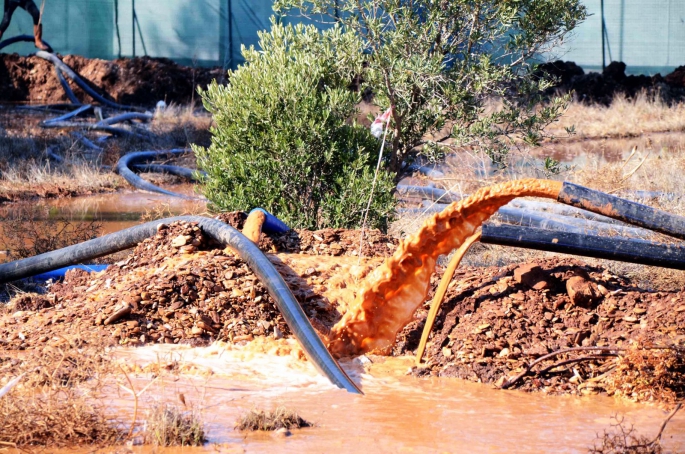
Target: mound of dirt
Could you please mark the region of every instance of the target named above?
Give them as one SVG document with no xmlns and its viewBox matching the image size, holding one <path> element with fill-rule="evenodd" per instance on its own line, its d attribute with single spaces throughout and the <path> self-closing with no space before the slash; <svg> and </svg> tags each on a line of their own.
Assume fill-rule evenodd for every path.
<svg viewBox="0 0 685 454">
<path fill-rule="evenodd" d="M 629 280 L 573 259 L 548 259 L 533 263 L 503 267 L 459 269 L 451 283 L 427 348 L 424 367 L 414 369 L 413 374 L 455 377 L 512 388 L 559 394 L 605 393 L 668 403 L 685 398 L 685 291 L 651 292 L 633 286 Z M 139 244 L 128 258 L 99 273 L 71 270 L 62 283 L 53 284 L 45 295 L 21 295 L 0 316 L 0 348 L 7 350 L 36 350 L 52 348 L 169 343 L 207 345 L 216 340 L 239 342 L 261 337 L 278 338 L 292 334 L 268 293 L 244 262 L 206 237 L 196 224 L 178 223 L 160 226 L 157 235 Z M 315 232 L 297 231 L 262 239 L 261 247 L 284 278 L 315 327 L 324 337 L 347 309 L 339 295 L 356 286 L 395 249 L 397 242 L 378 232 L 368 232 L 363 259 L 357 259 L 359 232 L 327 229 Z M 427 302 L 415 313 L 415 319 L 398 334 L 393 355 L 414 354 L 424 325 L 428 306 L 444 270 L 440 266 L 432 278 Z M 246 216 L 237 212 L 219 216 L 239 228 Z"/>
<path fill-rule="evenodd" d="M 674 356 L 669 376 L 672 382 L 659 391 L 663 394 L 658 400 L 685 398 L 685 292 L 649 292 L 632 286 L 629 281 L 599 268 L 590 267 L 575 259 L 554 259 L 532 264 L 486 269 L 471 268 L 458 270 L 439 314 L 425 356 L 426 367 L 414 369 L 414 374 L 456 377 L 501 386 L 523 372 L 532 361 L 554 352 L 567 351 L 542 361 L 511 387 L 562 394 L 570 393 L 577 394 L 605 391 L 612 394 L 621 393 L 644 400 L 644 396 L 632 396 L 632 388 L 616 387 L 617 377 L 613 370 L 634 370 L 625 363 L 635 349 L 646 352 L 652 359 L 651 366 L 641 369 L 643 381 L 664 358 Z M 422 311 L 421 318 L 405 328 L 398 338 L 394 354 L 411 354 L 417 346 L 426 315 Z M 670 348 L 651 350 L 657 346 Z"/>
<path fill-rule="evenodd" d="M 113 60 L 90 59 L 75 55 L 63 56 L 63 61 L 71 67 L 105 97 L 122 104 L 153 107 L 160 100 L 170 103 L 186 104 L 197 97 L 196 90 L 198 86 L 205 88 L 213 79 L 225 84 L 227 72 L 220 67 L 208 68 L 182 66 L 169 59 L 144 57 L 124 58 Z M 21 56 L 17 54 L 0 54 L 0 103 L 30 103 L 45 104 L 69 102 L 59 82 L 52 64 L 36 56 Z M 85 103 L 93 102 L 74 82 L 69 82 L 79 100 Z"/>
<path fill-rule="evenodd" d="M 555 61 L 540 65 L 536 72 L 537 76 L 551 79 L 556 81 L 556 86 L 548 91 L 548 95 L 557 92 L 573 92 L 576 100 L 589 104 L 596 103 L 609 106 L 616 95 L 621 94 L 631 99 L 641 92 L 670 104 L 685 99 L 685 67 L 676 68 L 673 73 L 663 77 L 659 74 L 653 76 L 625 74 L 626 66 L 624 62 L 611 62 L 602 73 L 586 73 L 577 65 L 573 62 Z"/>
<path fill-rule="evenodd" d="M 11 313 L 0 319 L 0 345 L 15 350 L 38 349 L 45 345 L 60 346 L 66 343 L 75 346 L 108 344 L 183 343 L 194 345 L 207 345 L 215 340 L 235 341 L 250 340 L 255 336 L 288 336 L 290 331 L 265 288 L 242 260 L 212 243 L 195 224 L 175 223 L 160 227 L 157 235 L 140 243 L 127 260 L 112 265 L 100 273 L 91 273 L 78 269 L 69 270 L 63 282 L 52 285 L 47 295 L 24 295 L 11 302 Z M 261 246 L 264 250 L 296 252 L 287 256 L 273 256 L 273 262 L 317 328 L 324 333 L 341 317 L 336 308 L 319 290 L 328 277 L 321 268 L 323 258 L 291 260 L 290 256 L 297 257 L 302 253 L 321 256 L 330 255 L 357 254 L 359 232 L 328 230 L 313 232 L 292 232 L 272 238 L 264 237 Z M 366 253 L 377 251 L 385 256 L 392 252 L 393 242 L 378 231 L 367 232 Z M 237 226 L 243 217 L 237 212 L 222 215 Z M 357 260 L 352 258 L 350 266 L 354 267 Z M 330 265 L 335 268 L 340 266 L 339 261 Z M 363 274 L 372 268 L 363 268 Z"/>
</svg>

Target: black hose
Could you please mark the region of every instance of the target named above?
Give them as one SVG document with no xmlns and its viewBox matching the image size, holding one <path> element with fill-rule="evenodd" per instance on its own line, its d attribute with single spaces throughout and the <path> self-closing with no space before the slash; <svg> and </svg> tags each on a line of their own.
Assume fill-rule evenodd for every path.
<svg viewBox="0 0 685 454">
<path fill-rule="evenodd" d="M 407 195 L 435 201 L 440 200 L 440 202 L 449 203 L 461 200 L 463 198 L 457 194 L 437 188 L 423 186 L 397 185 L 397 191 L 399 195 Z"/>
<path fill-rule="evenodd" d="M 18 42 L 35 42 L 35 37 L 32 35 L 19 35 L 7 39 L 0 42 L 0 50 L 10 45 L 14 44 Z M 47 41 L 43 40 L 41 41 L 48 47 L 50 52 L 53 52 L 52 48 Z"/>
<path fill-rule="evenodd" d="M 116 172 L 124 178 L 128 183 L 138 189 L 158 193 L 190 200 L 201 200 L 200 198 L 190 196 L 166 190 L 155 185 L 143 179 L 134 173 L 130 168 L 134 164 L 141 162 L 149 161 L 155 159 L 161 159 L 180 154 L 188 153 L 191 150 L 185 149 L 175 149 L 164 151 L 149 151 L 128 153 L 120 158 L 116 166 Z"/>
<path fill-rule="evenodd" d="M 256 245 L 234 228 L 217 220 L 196 216 L 180 216 L 150 222 L 65 248 L 21 260 L 0 265 L 0 283 L 4 283 L 90 260 L 132 247 L 157 233 L 157 226 L 161 223 L 166 224 L 177 221 L 196 222 L 204 232 L 220 243 L 235 250 L 240 258 L 245 261 L 269 292 L 286 322 L 310 359 L 325 376 L 337 386 L 353 393 L 362 393 L 330 354 L 307 318 L 288 286 L 269 260 Z"/>
<path fill-rule="evenodd" d="M 49 52 L 41 51 L 37 51 L 35 55 L 46 60 L 51 62 L 56 67 L 64 74 L 72 80 L 88 95 L 95 100 L 114 109 L 127 110 L 144 110 L 138 107 L 121 105 L 105 98 L 92 89 L 74 70 L 63 62 L 55 55 Z"/>
<path fill-rule="evenodd" d="M 493 244 L 577 255 L 596 258 L 622 261 L 638 264 L 685 270 L 685 247 L 672 244 L 657 243 L 638 239 L 625 239 L 591 235 L 584 233 L 561 232 L 529 227 L 502 225 L 497 226 L 487 223 L 482 226 L 481 242 L 487 244 Z"/>
<path fill-rule="evenodd" d="M 77 132 L 71 133 L 88 148 L 95 151 L 99 152 L 103 152 L 103 148 L 98 146 L 85 136 L 84 135 Z"/>
<path fill-rule="evenodd" d="M 125 129 L 105 125 L 101 125 L 96 123 L 79 122 L 59 121 L 50 120 L 40 123 L 41 127 L 48 128 L 66 129 L 89 130 L 106 132 L 113 135 L 125 137 L 139 137 L 144 138 L 144 137 L 135 132 L 129 131 Z"/>
<path fill-rule="evenodd" d="M 524 210 L 508 206 L 504 206 L 498 209 L 497 213 L 501 219 L 507 223 L 511 224 L 549 229 L 567 232 L 582 233 L 599 235 L 603 234 L 608 235 L 619 235 L 630 236 L 638 238 L 648 238 L 654 234 L 647 230 L 627 226 L 611 224 L 572 217 L 542 212 Z"/>
<path fill-rule="evenodd" d="M 145 172 L 169 174 L 181 177 L 189 180 L 195 182 L 201 181 L 207 174 L 203 171 L 178 166 L 162 164 L 134 164 L 129 167 L 138 172 Z"/>
<path fill-rule="evenodd" d="M 149 121 L 153 119 L 154 115 L 147 113 L 133 112 L 129 112 L 115 116 L 104 119 L 98 122 L 99 125 L 111 125 L 122 122 L 136 119 L 141 120 L 145 120 Z"/>
<path fill-rule="evenodd" d="M 89 105 L 82 105 L 76 109 L 72 111 L 55 118 L 42 121 L 40 125 L 44 125 L 48 123 L 57 123 L 66 121 L 71 119 L 81 114 L 82 113 L 92 109 L 92 106 L 88 104 Z"/>
<path fill-rule="evenodd" d="M 59 68 L 55 67 L 54 69 L 58 79 L 66 95 L 73 105 L 81 105 L 80 100 L 76 96 Z"/>
<path fill-rule="evenodd" d="M 632 224 L 678 238 L 685 239 L 685 217 L 675 215 L 635 202 L 630 201 L 568 182 L 564 182 L 557 199 L 560 202 L 600 214 Z"/>
</svg>

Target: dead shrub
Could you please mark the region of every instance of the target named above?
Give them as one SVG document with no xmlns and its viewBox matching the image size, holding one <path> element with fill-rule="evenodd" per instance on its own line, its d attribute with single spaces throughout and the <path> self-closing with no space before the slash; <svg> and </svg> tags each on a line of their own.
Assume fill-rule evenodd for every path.
<svg viewBox="0 0 685 454">
<path fill-rule="evenodd" d="M 619 418 L 615 417 L 616 423 L 611 425 L 611 429 L 607 431 L 606 429 L 602 435 L 597 435 L 597 442 L 588 452 L 592 454 L 661 454 L 663 451 L 659 439 L 651 440 L 636 433 L 635 429 L 632 425 L 627 426 L 623 417 Z"/>
<path fill-rule="evenodd" d="M 10 260 L 14 260 L 33 256 L 83 242 L 94 238 L 100 235 L 103 225 L 98 221 L 74 222 L 63 217 L 50 217 L 48 207 L 25 204 L 18 207 L 0 226 L 0 248 L 5 249 Z"/>
<path fill-rule="evenodd" d="M 108 370 L 109 363 L 97 352 L 79 352 L 74 349 L 63 351 L 47 348 L 42 351 L 29 352 L 19 358 L 5 358 L 3 368 L 4 379 L 0 380 L 0 386 L 14 377 L 22 377 L 20 382 L 0 399 L 0 445 L 23 447 L 28 446 L 106 445 L 114 444 L 121 441 L 125 434 L 119 421 L 109 418 L 100 400 L 102 385 L 97 379 Z"/>
<path fill-rule="evenodd" d="M 684 351 L 675 347 L 665 348 L 658 348 L 636 344 L 631 347 L 618 360 L 618 364 L 614 371 L 604 382 L 604 386 L 609 395 L 622 396 L 637 401 L 653 401 L 671 404 L 685 398 L 685 358 Z"/>
<path fill-rule="evenodd" d="M 60 388 L 56 391 L 23 393 L 14 390 L 0 399 L 0 444 L 18 446 L 60 446 L 82 444 L 97 445 L 112 444 L 122 439 L 122 432 L 105 415 L 103 408 L 87 401 L 83 395 L 71 388 Z"/>
<path fill-rule="evenodd" d="M 261 430 L 262 431 L 274 431 L 283 428 L 287 429 L 309 427 L 314 425 L 299 416 L 296 412 L 283 407 L 277 407 L 274 411 L 267 413 L 260 411 L 252 410 L 244 416 L 240 418 L 235 428 L 242 431 L 248 430 L 253 431 Z"/>
<path fill-rule="evenodd" d="M 199 414 L 193 409 L 188 411 L 184 411 L 175 406 L 165 404 L 152 406 L 149 412 L 145 423 L 144 434 L 145 442 L 158 446 L 201 446 L 206 440 L 204 425 Z"/>
</svg>

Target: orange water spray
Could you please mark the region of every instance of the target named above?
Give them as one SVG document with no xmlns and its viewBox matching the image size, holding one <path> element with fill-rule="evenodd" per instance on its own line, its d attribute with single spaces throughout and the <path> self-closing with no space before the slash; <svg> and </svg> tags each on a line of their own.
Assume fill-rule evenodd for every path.
<svg viewBox="0 0 685 454">
<path fill-rule="evenodd" d="M 371 351 L 388 353 L 394 342 L 398 331 L 410 322 L 416 309 L 426 299 L 431 276 L 435 270 L 437 258 L 460 246 L 485 221 L 501 207 L 517 197 L 530 196 L 556 199 L 562 186 L 561 182 L 533 179 L 521 179 L 484 188 L 467 198 L 449 205 L 446 209 L 428 219 L 418 232 L 401 242 L 395 253 L 365 279 L 349 309 L 332 329 L 329 339 L 329 350 L 337 357 L 356 355 Z"/>
</svg>

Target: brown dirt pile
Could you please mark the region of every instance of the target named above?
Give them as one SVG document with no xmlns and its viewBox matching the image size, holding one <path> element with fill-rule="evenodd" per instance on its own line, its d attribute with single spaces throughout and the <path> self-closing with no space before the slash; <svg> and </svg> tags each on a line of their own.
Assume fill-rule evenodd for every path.
<svg viewBox="0 0 685 454">
<path fill-rule="evenodd" d="M 512 384 L 511 388 L 561 394 L 584 394 L 601 392 L 637 399 L 670 403 L 685 398 L 685 291 L 651 292 L 633 286 L 629 280 L 572 259 L 550 259 L 536 263 L 500 268 L 459 268 L 449 288 L 424 359 L 428 366 L 414 370 L 414 374 L 456 377 L 500 386 L 523 372 L 534 361 L 565 348 L 570 351 L 549 356 L 530 367 L 530 372 Z M 210 242 L 197 226 L 181 223 L 162 227 L 156 236 L 141 243 L 128 258 L 95 275 L 78 270 L 69 272 L 64 282 L 51 286 L 46 295 L 25 295 L 14 300 L 0 317 L 0 346 L 1 350 L 57 351 L 67 347 L 161 343 L 208 344 L 215 340 L 240 342 L 259 336 L 284 337 L 291 333 L 268 294 L 243 261 Z M 383 259 L 379 257 L 357 261 L 358 231 L 324 230 L 316 232 L 300 231 L 261 239 L 262 250 L 277 251 L 271 258 L 318 331 L 325 335 L 348 309 L 338 295 L 356 288 Z M 393 355 L 412 354 L 417 347 L 430 300 L 443 272 L 440 266 L 430 280 L 428 300 L 415 314 L 415 319 L 398 334 Z M 366 250 L 385 257 L 391 253 L 396 241 L 374 231 Z M 245 215 L 233 213 L 221 217 L 239 227 Z"/>
<path fill-rule="evenodd" d="M 143 57 L 117 59 L 112 61 L 86 58 L 76 55 L 63 56 L 63 61 L 72 68 L 103 95 L 119 103 L 146 106 L 153 106 L 160 100 L 170 103 L 186 104 L 196 97 L 196 86 L 206 87 L 214 78 L 221 83 L 226 81 L 226 71 L 221 68 L 207 68 L 182 66 L 168 59 Z M 52 64 L 36 56 L 21 56 L 17 54 L 0 54 L 0 103 L 31 103 L 44 104 L 69 102 L 59 82 Z M 74 82 L 70 84 L 76 95 L 83 102 L 93 102 Z"/>
<path fill-rule="evenodd" d="M 501 386 L 525 370 L 527 365 L 544 355 L 564 349 L 576 349 L 565 354 L 555 355 L 531 368 L 531 372 L 512 386 L 523 390 L 579 394 L 602 392 L 622 395 L 640 400 L 674 401 L 685 397 L 685 292 L 649 292 L 632 286 L 628 280 L 572 259 L 555 260 L 530 264 L 487 269 L 469 268 L 457 271 L 437 320 L 425 359 L 428 366 L 414 370 L 415 374 L 457 377 Z M 417 346 L 426 312 L 420 312 L 421 319 L 413 322 L 399 335 L 395 354 L 411 353 Z M 592 351 L 591 347 L 607 347 Z M 665 346 L 672 349 L 651 349 Z M 644 390 L 651 387 L 651 394 Z"/>
<path fill-rule="evenodd" d="M 126 260 L 116 263 L 98 275 L 79 270 L 69 270 L 63 283 L 53 284 L 46 295 L 24 295 L 13 301 L 7 314 L 0 319 L 0 343 L 5 349 L 20 350 L 42 349 L 46 346 L 77 346 L 106 344 L 185 343 L 204 346 L 215 340 L 237 341 L 250 340 L 255 336 L 283 336 L 291 333 L 266 290 L 243 261 L 212 244 L 196 225 L 178 223 L 161 228 L 157 235 L 141 243 Z M 327 262 L 321 257 L 304 256 L 297 261 L 298 254 L 273 256 L 274 263 L 317 328 L 325 332 L 341 316 L 321 290 L 330 276 L 329 267 L 362 279 L 377 263 L 356 268 L 357 259 L 348 259 L 348 263 Z M 299 240 L 296 232 L 273 238 L 264 238 L 262 247 L 282 251 L 315 251 L 320 254 L 331 252 L 338 254 L 352 253 L 354 232 L 323 230 L 316 232 L 303 232 Z M 377 242 L 367 243 L 367 248 L 388 253 L 390 239 L 374 231 Z M 343 241 L 333 244 L 333 238 Z"/>
<path fill-rule="evenodd" d="M 685 66 L 680 66 L 671 73 L 665 76 L 658 74 L 653 76 L 641 75 L 626 75 L 626 63 L 613 61 L 601 73 L 597 72 L 585 73 L 582 68 L 572 62 L 566 62 L 558 60 L 540 65 L 535 72 L 537 76 L 555 80 L 557 85 L 548 91 L 548 95 L 558 90 L 562 92 L 572 92 L 576 100 L 584 103 L 610 105 L 615 96 L 620 95 L 632 98 L 643 92 L 649 96 L 669 104 L 681 102 L 685 97 Z"/>
</svg>

